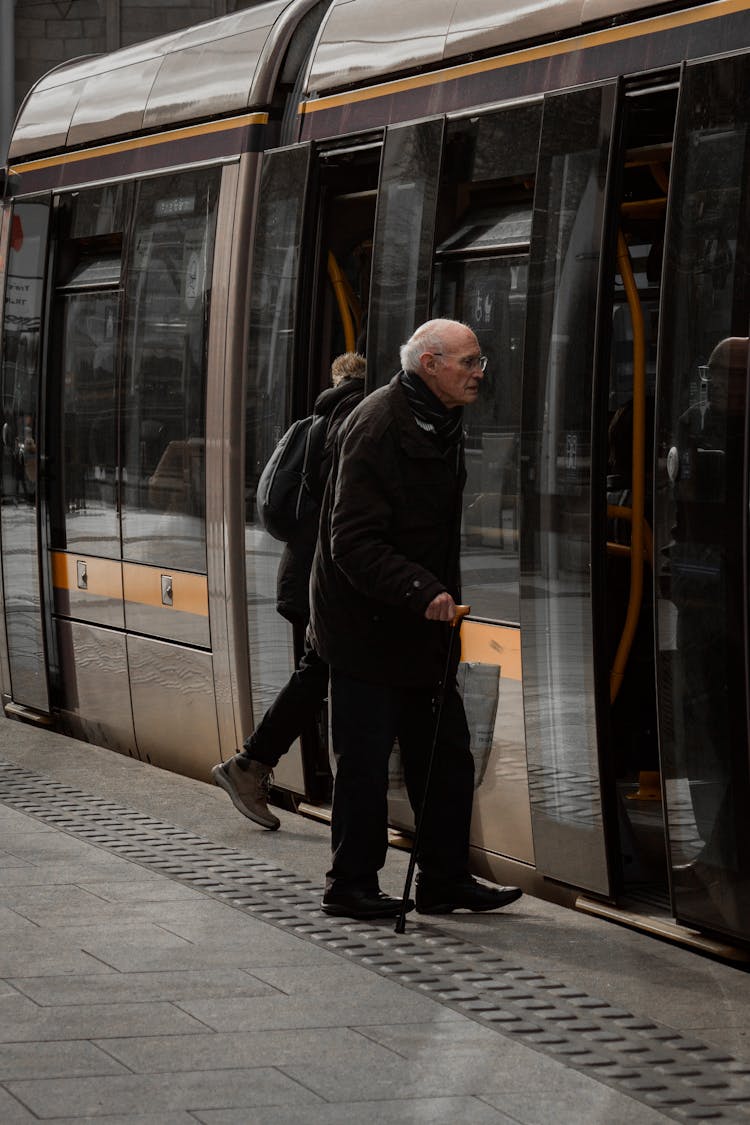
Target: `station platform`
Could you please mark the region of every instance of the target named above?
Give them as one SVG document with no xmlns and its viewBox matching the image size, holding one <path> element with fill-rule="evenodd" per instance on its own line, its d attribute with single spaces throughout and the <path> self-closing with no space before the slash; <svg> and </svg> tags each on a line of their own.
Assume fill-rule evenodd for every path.
<svg viewBox="0 0 750 1125">
<path fill-rule="evenodd" d="M 405 935 L 395 935 L 392 922 L 361 923 L 326 917 L 318 907 L 329 846 L 327 825 L 283 811 L 281 831 L 269 834 L 238 815 L 224 791 L 49 732 L 2 718 L 0 725 L 0 1120 L 3 1125 L 98 1123 L 105 1125 L 427 1125 L 581 1125 L 652 1125 L 664 1121 L 750 1122 L 750 974 L 744 966 L 722 962 L 586 914 L 526 896 L 505 910 L 489 915 L 408 916 Z M 407 866 L 406 852 L 391 848 L 382 889 L 399 894 Z"/>
</svg>

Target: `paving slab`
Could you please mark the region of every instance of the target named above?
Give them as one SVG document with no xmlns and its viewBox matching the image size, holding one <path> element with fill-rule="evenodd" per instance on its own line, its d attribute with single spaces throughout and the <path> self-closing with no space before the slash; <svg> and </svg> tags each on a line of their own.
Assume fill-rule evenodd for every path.
<svg viewBox="0 0 750 1125">
<path fill-rule="evenodd" d="M 319 910 L 319 888 L 329 855 L 328 826 L 283 812 L 281 832 L 267 833 L 241 819 L 220 790 L 90 746 L 0 720 L 0 759 L 41 779 L 35 816 L 0 802 L 0 1123 L 135 1125 L 397 1125 L 483 1125 L 654 1124 L 681 1119 L 686 1102 L 709 1120 L 723 1097 L 720 1121 L 750 1120 L 750 1081 L 741 1070 L 748 1053 L 750 975 L 584 915 L 526 898 L 499 915 L 409 919 L 406 936 L 396 939 L 390 923 L 367 925 L 325 918 Z M 383 886 L 399 891 L 408 856 L 391 850 Z M 73 814 L 52 825 L 56 785 L 70 786 Z M 86 830 L 86 802 L 102 811 L 102 833 Z M 133 821 L 118 845 L 118 816 Z"/>
<path fill-rule="evenodd" d="M 469 1097 L 450 1098 L 417 1098 L 369 1102 L 361 1101 L 332 1105 L 305 1107 L 304 1123 L 297 1111 L 288 1107 L 267 1107 L 260 1111 L 205 1111 L 196 1113 L 196 1119 L 204 1125 L 352 1125 L 355 1121 L 359 1125 L 516 1125 L 516 1119 L 506 1115 L 480 1099 Z"/>
</svg>

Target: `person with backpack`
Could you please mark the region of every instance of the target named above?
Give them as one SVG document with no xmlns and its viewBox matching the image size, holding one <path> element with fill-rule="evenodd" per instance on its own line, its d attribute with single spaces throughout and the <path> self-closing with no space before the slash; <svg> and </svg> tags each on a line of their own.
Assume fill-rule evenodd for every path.
<svg viewBox="0 0 750 1125">
<path fill-rule="evenodd" d="M 258 510 L 261 523 L 271 534 L 286 541 L 277 576 L 277 611 L 293 625 L 296 649 L 302 644 L 302 653 L 295 670 L 239 753 L 212 768 L 213 782 L 225 790 L 240 813 L 268 830 L 278 830 L 281 820 L 267 807 L 274 767 L 303 731 L 308 730 L 317 719 L 328 692 L 328 666 L 303 640 L 309 619 L 309 579 L 317 540 L 321 501 L 331 464 L 334 440 L 339 427 L 363 398 L 366 361 L 360 353 L 348 352 L 334 359 L 331 369 L 332 386 L 317 396 L 312 416 L 295 423 L 281 440 L 262 475 L 258 488 Z"/>
</svg>

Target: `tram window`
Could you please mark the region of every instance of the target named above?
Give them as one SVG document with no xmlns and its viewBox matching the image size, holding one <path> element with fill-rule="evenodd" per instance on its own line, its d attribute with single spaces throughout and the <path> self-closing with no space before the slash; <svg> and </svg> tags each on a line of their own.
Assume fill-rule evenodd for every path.
<svg viewBox="0 0 750 1125">
<path fill-rule="evenodd" d="M 429 287 L 433 253 L 438 180 L 443 144 L 444 122 L 442 118 L 388 129 L 384 148 L 373 259 L 373 274 L 368 333 L 368 377 L 377 385 L 386 384 L 396 370 L 399 346 L 429 314 Z"/>
<path fill-rule="evenodd" d="M 512 622 L 519 620 L 519 443 L 522 367 L 534 178 L 541 121 L 541 106 L 533 104 L 449 123 L 438 207 L 438 233 L 432 307 L 433 315 L 456 318 L 472 326 L 489 361 L 478 402 L 466 411 L 466 456 L 467 470 L 462 531 L 462 592 L 476 616 Z"/>
<path fill-rule="evenodd" d="M 214 168 L 145 181 L 139 185 L 126 283 L 125 358 L 122 391 L 122 534 L 124 559 L 158 565 L 179 551 L 184 569 L 206 571 L 205 500 L 205 427 L 208 313 L 211 287 L 215 218 L 220 173 Z"/>
<path fill-rule="evenodd" d="M 118 284 L 120 280 L 123 233 L 132 193 L 132 185 L 126 184 L 73 192 L 61 198 L 58 213 L 58 225 L 57 288 L 100 286 Z"/>
<path fill-rule="evenodd" d="M 119 554 L 119 526 L 116 508 L 116 465 L 117 443 L 116 420 L 116 343 L 118 335 L 120 295 L 118 289 L 103 292 L 65 295 L 62 315 L 61 378 L 56 386 L 55 403 L 50 402 L 49 444 L 54 483 L 50 498 L 51 546 L 58 548 L 101 555 Z"/>
</svg>

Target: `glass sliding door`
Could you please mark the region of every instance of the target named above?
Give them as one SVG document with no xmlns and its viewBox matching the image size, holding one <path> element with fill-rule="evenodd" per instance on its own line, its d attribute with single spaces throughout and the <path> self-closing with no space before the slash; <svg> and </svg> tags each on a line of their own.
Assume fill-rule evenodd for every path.
<svg viewBox="0 0 750 1125">
<path fill-rule="evenodd" d="M 657 608 L 657 664 L 661 757 L 668 827 L 673 907 L 679 920 L 728 934 L 750 936 L 750 855 L 747 699 L 747 529 L 748 509 L 747 412 L 748 328 L 750 309 L 750 65 L 746 56 L 686 68 L 681 89 L 673 161 L 658 375 L 655 549 Z"/>
<path fill-rule="evenodd" d="M 292 418 L 294 328 L 297 314 L 301 243 L 310 158 L 309 145 L 274 151 L 264 156 L 254 247 L 250 297 L 249 362 L 246 389 L 245 436 L 246 550 L 245 554 L 253 716 L 257 724 L 295 667 L 292 627 L 276 613 L 276 577 L 284 545 L 272 538 L 258 522 L 255 499 L 259 475 Z M 284 756 L 275 772 L 276 782 L 300 793 L 305 791 L 300 754 L 296 752 Z"/>
<path fill-rule="evenodd" d="M 443 147 L 444 119 L 437 118 L 414 125 L 399 126 L 388 129 L 383 150 L 373 250 L 372 283 L 367 349 L 369 386 L 385 385 L 399 368 L 398 348 L 430 314 L 430 285 L 439 174 Z"/>
<path fill-rule="evenodd" d="M 603 241 L 608 160 L 618 91 L 614 84 L 546 98 L 544 109 L 532 228 L 528 291 L 528 312 L 525 348 L 521 459 L 523 520 L 521 550 L 521 630 L 529 781 L 536 866 L 546 876 L 606 895 L 609 890 L 600 787 L 595 704 L 591 571 L 592 405 L 599 275 Z"/>
</svg>

